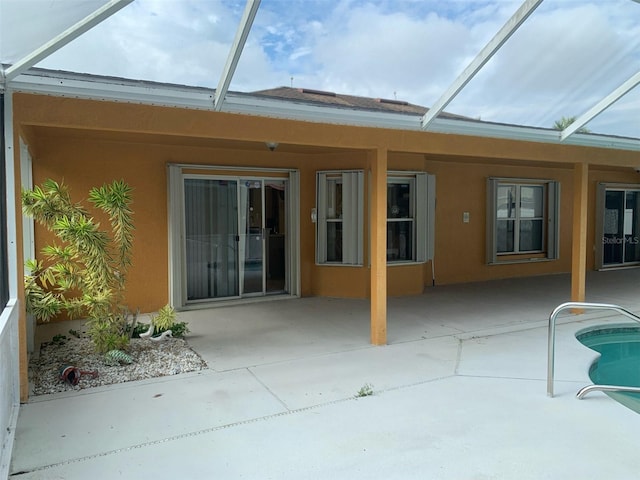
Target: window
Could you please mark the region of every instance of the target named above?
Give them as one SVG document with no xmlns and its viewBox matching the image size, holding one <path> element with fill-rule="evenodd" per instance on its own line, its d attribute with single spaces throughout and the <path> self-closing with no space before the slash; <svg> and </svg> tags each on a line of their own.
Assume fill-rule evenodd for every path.
<svg viewBox="0 0 640 480">
<path fill-rule="evenodd" d="M 411 174 L 391 172 L 387 181 L 387 263 L 424 262 L 433 258 L 433 242 L 435 211 L 435 177 L 423 173 Z"/>
<path fill-rule="evenodd" d="M 320 264 L 332 264 L 363 265 L 363 202 L 364 190 L 363 181 L 364 175 L 362 171 L 345 171 L 341 172 L 317 172 L 317 240 L 316 261 Z"/>
<path fill-rule="evenodd" d="M 415 178 L 404 179 L 392 178 L 388 180 L 387 189 L 387 262 L 403 261 L 415 261 L 415 243 L 414 236 L 416 231 L 415 226 Z"/>
<path fill-rule="evenodd" d="M 553 259 L 558 258 L 558 212 L 559 186 L 558 182 L 542 180 L 499 179 L 491 177 L 488 181 L 488 210 L 487 247 L 488 263 L 500 263 L 500 261 L 516 261 L 520 259 L 541 258 Z"/>
<path fill-rule="evenodd" d="M 339 172 L 317 172 L 317 263 L 324 264 L 363 265 L 363 200 L 364 196 L 363 171 Z M 424 262 L 433 258 L 435 207 L 435 177 L 422 173 L 391 172 L 388 177 L 387 186 L 387 263 Z"/>
</svg>

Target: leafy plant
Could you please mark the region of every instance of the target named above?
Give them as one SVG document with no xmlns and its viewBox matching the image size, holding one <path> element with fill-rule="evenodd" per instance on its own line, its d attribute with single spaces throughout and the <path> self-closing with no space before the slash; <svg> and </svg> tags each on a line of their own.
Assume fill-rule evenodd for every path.
<svg viewBox="0 0 640 480">
<path fill-rule="evenodd" d="M 41 321 L 47 321 L 64 311 L 72 319 L 86 314 L 88 318 L 88 333 L 99 352 L 125 348 L 129 340 L 126 329 L 128 315 L 122 305 L 127 270 L 130 265 L 133 234 L 131 187 L 121 180 L 90 190 L 88 201 L 108 216 L 111 228 L 109 233 L 100 229 L 100 225 L 82 205 L 72 202 L 68 189 L 65 185 L 49 179 L 40 186 L 22 192 L 23 211 L 56 235 L 62 244 L 47 245 L 42 251 L 44 261 L 33 260 L 26 262 L 31 274 L 25 276 L 25 288 L 28 312 Z"/>
<path fill-rule="evenodd" d="M 170 330 L 173 337 L 180 338 L 184 337 L 189 331 L 186 322 L 176 322 L 176 312 L 170 305 L 166 305 L 159 310 L 156 315 L 152 316 L 150 320 L 153 327 L 152 333 L 153 337 L 159 336 L 163 333 Z M 133 335 L 137 337 L 149 331 L 151 325 L 142 323 L 137 325 L 133 325 Z"/>
<path fill-rule="evenodd" d="M 186 322 L 177 322 L 172 325 L 170 329 L 174 338 L 182 338 L 190 332 Z M 157 334 L 162 334 L 165 330 L 160 330 Z"/>
<path fill-rule="evenodd" d="M 176 313 L 172 306 L 166 305 L 160 309 L 156 315 L 151 317 L 151 321 L 155 328 L 155 331 L 160 333 L 167 330 L 171 329 L 175 323 L 176 317 Z"/>
<path fill-rule="evenodd" d="M 365 383 L 358 391 L 355 396 L 357 397 L 361 397 L 370 396 L 374 394 L 373 385 L 369 384 L 370 383 Z"/>
<path fill-rule="evenodd" d="M 55 344 L 62 345 L 66 343 L 68 339 L 64 334 L 57 334 L 53 336 L 52 341 L 51 343 Z"/>
<path fill-rule="evenodd" d="M 77 338 L 81 338 L 81 333 L 74 329 L 69 329 L 68 333 L 73 336 Z"/>
<path fill-rule="evenodd" d="M 162 334 L 165 330 L 171 330 L 173 338 L 181 338 L 190 332 L 186 322 L 175 322 L 170 328 L 166 329 L 162 329 L 154 328 L 154 336 Z M 141 333 L 146 333 L 149 329 L 149 324 L 142 323 L 138 323 L 133 329 L 133 338 L 139 338 Z"/>
<path fill-rule="evenodd" d="M 129 364 L 133 363 L 133 358 L 127 353 L 121 350 L 115 349 L 107 351 L 104 357 L 105 364 L 112 366 L 113 365 Z"/>
</svg>

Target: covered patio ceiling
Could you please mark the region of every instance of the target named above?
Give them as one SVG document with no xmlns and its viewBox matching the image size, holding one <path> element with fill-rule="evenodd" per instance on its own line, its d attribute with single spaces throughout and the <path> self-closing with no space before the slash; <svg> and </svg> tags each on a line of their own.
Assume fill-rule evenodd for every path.
<svg viewBox="0 0 640 480">
<path fill-rule="evenodd" d="M 280 34 L 277 29 L 296 29 L 296 25 L 284 25 L 275 21 L 274 13 L 285 3 L 274 0 L 247 0 L 244 10 L 229 8 L 224 23 L 236 22 L 235 36 L 226 38 L 229 52 L 223 65 L 211 66 L 211 85 L 217 72 L 216 88 L 199 89 L 153 86 L 156 102 L 225 111 L 318 121 L 539 141 L 547 143 L 564 143 L 640 151 L 640 44 L 640 3 L 636 0 L 609 0 L 605 2 L 546 0 L 506 1 L 497 6 L 493 2 L 448 2 L 446 9 L 441 2 L 427 0 L 416 7 L 414 2 L 393 2 L 380 7 L 390 18 L 415 19 L 421 35 L 413 44 L 412 62 L 430 61 L 435 39 L 426 30 L 435 28 L 434 17 L 455 27 L 465 23 L 474 35 L 459 43 L 445 37 L 435 46 L 456 64 L 444 77 L 436 65 L 420 78 L 399 72 L 397 80 L 404 100 L 431 107 L 424 116 L 386 114 L 295 104 L 230 91 L 236 84 L 242 90 L 244 80 L 234 81 L 236 70 L 247 70 L 256 55 L 242 56 L 246 48 L 268 50 L 267 39 Z M 98 89 L 107 90 L 111 98 L 151 102 L 149 85 L 113 79 L 85 82 L 82 75 L 47 74 L 33 69 L 58 50 L 95 27 L 106 28 L 110 17 L 135 0 L 2 0 L 0 10 L 0 89 L 30 90 L 85 89 L 87 96 L 95 95 Z M 336 20 L 340 8 L 372 13 L 367 5 L 357 1 L 348 3 L 307 0 L 303 6 L 292 0 L 288 19 L 307 25 L 323 10 L 332 10 L 322 21 Z M 362 64 L 361 76 L 376 75 L 397 67 L 381 54 L 380 65 Z M 338 50 L 357 66 L 360 43 L 346 42 Z M 551 120 L 565 117 L 575 117 L 573 122 L 554 130 Z M 467 118 L 447 119 L 437 116 L 444 108 Z M 149 0 L 139 0 L 117 15 Z M 393 50 L 394 36 L 384 38 Z M 398 49 L 407 47 L 398 39 Z M 257 85 L 255 77 L 249 84 Z"/>
</svg>

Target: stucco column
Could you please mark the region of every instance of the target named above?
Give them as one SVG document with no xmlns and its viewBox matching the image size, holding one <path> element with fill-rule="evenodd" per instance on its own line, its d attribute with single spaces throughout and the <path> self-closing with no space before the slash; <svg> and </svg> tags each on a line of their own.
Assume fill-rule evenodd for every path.
<svg viewBox="0 0 640 480">
<path fill-rule="evenodd" d="M 588 164 L 584 163 L 579 163 L 574 166 L 573 183 L 574 192 L 573 205 L 572 246 L 571 294 L 571 300 L 577 302 L 585 302 L 586 269 L 587 243 L 588 195 L 588 175 L 589 171 Z M 583 313 L 580 311 L 574 311 L 574 313 Z"/>
<path fill-rule="evenodd" d="M 387 209 L 387 173 L 388 153 L 386 149 L 378 148 L 370 153 L 371 183 L 371 253 L 370 292 L 371 343 L 375 345 L 384 345 L 387 341 L 387 268 L 386 261 Z"/>
</svg>

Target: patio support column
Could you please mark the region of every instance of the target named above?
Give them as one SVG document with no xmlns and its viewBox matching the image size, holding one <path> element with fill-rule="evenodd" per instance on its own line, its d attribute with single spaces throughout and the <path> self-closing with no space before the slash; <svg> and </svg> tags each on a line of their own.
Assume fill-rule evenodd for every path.
<svg viewBox="0 0 640 480">
<path fill-rule="evenodd" d="M 370 152 L 371 184 L 371 226 L 370 231 L 371 238 L 370 303 L 371 335 L 371 343 L 375 345 L 384 345 L 387 341 L 387 276 L 386 253 L 387 193 L 387 175 L 388 153 L 385 148 L 379 148 Z"/>
<path fill-rule="evenodd" d="M 585 302 L 586 271 L 587 241 L 588 197 L 588 177 L 589 171 L 588 164 L 584 163 L 579 163 L 574 166 L 573 185 L 574 190 L 573 207 L 572 244 L 571 296 L 571 300 L 575 302 Z M 582 310 L 576 308 L 572 313 L 582 313 Z"/>
</svg>

